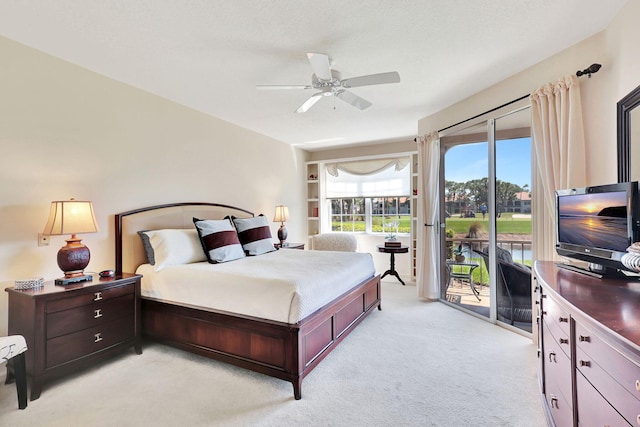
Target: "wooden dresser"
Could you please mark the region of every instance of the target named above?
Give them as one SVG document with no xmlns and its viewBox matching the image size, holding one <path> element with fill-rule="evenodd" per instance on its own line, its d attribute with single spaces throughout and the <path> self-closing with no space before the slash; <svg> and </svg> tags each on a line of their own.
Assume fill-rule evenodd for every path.
<svg viewBox="0 0 640 427">
<path fill-rule="evenodd" d="M 133 345 L 137 353 L 141 355 L 140 336 L 140 276 L 123 273 L 111 278 L 93 276 L 93 280 L 69 286 L 57 286 L 52 282 L 46 282 L 43 287 L 27 290 L 6 289 L 9 295 L 8 331 L 10 335 L 15 334 L 23 335 L 27 342 L 26 362 L 28 375 L 31 379 L 31 400 L 37 399 L 41 394 L 43 382 L 55 376 L 62 375 L 91 365 Z"/>
<path fill-rule="evenodd" d="M 534 267 L 535 279 L 537 283 L 540 357 L 539 375 L 544 408 L 548 423 L 559 427 L 572 426 L 640 426 L 640 280 L 630 280 L 600 279 L 558 268 L 551 261 L 537 261 Z"/>
</svg>

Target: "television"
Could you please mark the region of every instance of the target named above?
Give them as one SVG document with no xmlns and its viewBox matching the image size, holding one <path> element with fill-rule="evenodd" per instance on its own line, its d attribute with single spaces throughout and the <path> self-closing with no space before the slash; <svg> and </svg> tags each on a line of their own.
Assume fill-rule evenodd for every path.
<svg viewBox="0 0 640 427">
<path fill-rule="evenodd" d="M 640 200 L 637 181 L 614 184 L 577 188 L 556 191 L 556 250 L 559 255 L 588 262 L 590 271 L 604 274 L 628 269 L 621 263 L 621 258 L 632 243 L 640 240 Z"/>
</svg>

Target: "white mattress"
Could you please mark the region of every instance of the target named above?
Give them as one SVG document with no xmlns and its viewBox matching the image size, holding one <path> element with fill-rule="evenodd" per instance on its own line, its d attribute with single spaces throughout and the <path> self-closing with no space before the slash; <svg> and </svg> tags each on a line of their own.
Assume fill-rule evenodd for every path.
<svg viewBox="0 0 640 427">
<path fill-rule="evenodd" d="M 224 263 L 212 264 L 205 262 L 170 266 L 156 273 L 150 264 L 141 265 L 136 272 L 142 275 L 142 296 L 169 302 L 181 303 L 210 308 L 288 323 L 296 323 L 376 273 L 371 255 L 367 253 L 312 251 L 286 249 Z"/>
</svg>

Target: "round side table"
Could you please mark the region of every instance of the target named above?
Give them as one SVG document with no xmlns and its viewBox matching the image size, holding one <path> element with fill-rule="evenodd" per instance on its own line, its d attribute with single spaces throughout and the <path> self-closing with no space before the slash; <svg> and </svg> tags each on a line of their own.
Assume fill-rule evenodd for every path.
<svg viewBox="0 0 640 427">
<path fill-rule="evenodd" d="M 392 275 L 396 277 L 403 285 L 405 285 L 404 281 L 400 277 L 395 268 L 395 254 L 402 253 L 408 253 L 409 249 L 409 246 L 390 247 L 383 245 L 377 245 L 378 252 L 386 253 L 390 253 L 390 269 L 384 272 L 384 273 L 381 277 L 381 279 L 388 275 Z"/>
</svg>

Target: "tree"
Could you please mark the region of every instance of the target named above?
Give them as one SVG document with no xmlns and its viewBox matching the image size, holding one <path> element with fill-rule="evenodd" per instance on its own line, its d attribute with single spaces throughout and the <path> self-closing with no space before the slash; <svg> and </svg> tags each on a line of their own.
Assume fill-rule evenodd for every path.
<svg viewBox="0 0 640 427">
<path fill-rule="evenodd" d="M 469 198 L 476 206 L 476 207 L 488 202 L 488 178 L 484 178 L 468 181 L 465 185 L 469 192 Z"/>
<path fill-rule="evenodd" d="M 455 205 L 460 202 L 465 202 L 467 195 L 465 189 L 465 184 L 452 181 L 445 181 L 445 200 L 448 212 L 453 213 Z"/>
<path fill-rule="evenodd" d="M 483 203 L 488 204 L 488 177 L 468 181 L 464 183 L 460 183 L 453 181 L 445 181 L 445 192 L 446 196 L 447 210 L 451 212 L 457 201 L 463 207 L 472 202 L 475 208 Z M 530 192 L 527 183 L 523 187 L 506 181 L 496 180 L 496 205 L 499 207 L 504 207 L 510 202 L 517 200 L 518 193 L 525 192 Z"/>
<path fill-rule="evenodd" d="M 523 188 L 515 184 L 498 180 L 496 180 L 496 201 L 498 206 L 506 206 L 510 202 L 517 200 L 517 194 L 523 192 L 524 190 Z"/>
</svg>

